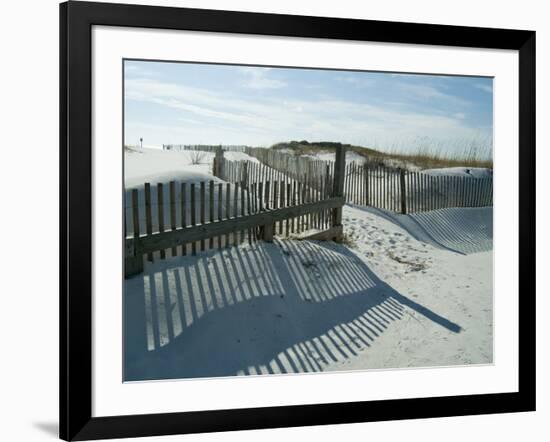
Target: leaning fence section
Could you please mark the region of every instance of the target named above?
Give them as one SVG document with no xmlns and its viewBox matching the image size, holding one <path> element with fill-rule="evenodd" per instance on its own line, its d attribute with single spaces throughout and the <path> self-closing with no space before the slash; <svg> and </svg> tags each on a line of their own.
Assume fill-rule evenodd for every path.
<svg viewBox="0 0 550 442">
<path fill-rule="evenodd" d="M 287 184 L 294 184 L 302 186 L 308 191 L 314 193 L 320 193 L 329 192 L 334 178 L 334 162 L 322 161 L 314 163 L 310 163 L 308 167 L 301 169 L 289 171 L 282 167 L 276 168 L 262 162 L 245 160 L 236 161 L 228 160 L 222 155 L 217 155 L 214 160 L 213 169 L 214 176 L 231 183 L 238 183 L 244 186 L 251 184 L 272 181 L 278 182 L 283 181 Z"/>
<path fill-rule="evenodd" d="M 143 257 L 150 261 L 173 256 L 193 254 L 210 249 L 220 249 L 245 242 L 251 243 L 260 239 L 270 241 L 275 236 L 293 236 L 309 232 L 311 236 L 338 237 L 341 233 L 341 226 L 335 225 L 335 209 L 341 209 L 345 199 L 332 196 L 332 189 L 327 186 L 314 192 L 298 181 L 272 180 L 249 183 L 245 186 L 237 182 L 204 181 L 194 182 L 145 183 L 143 187 L 125 191 L 125 229 L 126 245 L 125 276 L 143 271 Z"/>
<path fill-rule="evenodd" d="M 334 163 L 323 162 L 323 167 L 318 169 L 311 167 L 304 170 L 297 174 L 289 174 L 259 162 L 243 160 L 239 161 L 226 160 L 222 155 L 217 155 L 214 161 L 213 170 L 215 176 L 227 182 L 247 188 L 252 194 L 252 201 L 257 201 L 260 207 L 276 208 L 299 205 L 306 203 L 320 201 L 336 196 L 334 184 Z M 295 220 L 288 220 L 285 224 L 281 223 L 278 227 L 279 233 L 297 234 L 314 229 L 320 231 L 330 228 L 330 214 L 326 211 L 321 211 L 315 214 L 312 213 Z M 325 173 L 316 173 L 323 169 Z M 256 196 L 263 195 L 262 199 Z"/>
<path fill-rule="evenodd" d="M 310 177 L 317 178 L 308 185 L 316 186 L 319 180 L 326 180 L 333 176 L 334 168 L 334 161 L 325 161 L 305 156 L 297 156 L 271 149 L 246 147 L 245 153 L 254 158 L 264 165 L 274 170 L 282 173 L 289 178 L 304 182 Z"/>
</svg>

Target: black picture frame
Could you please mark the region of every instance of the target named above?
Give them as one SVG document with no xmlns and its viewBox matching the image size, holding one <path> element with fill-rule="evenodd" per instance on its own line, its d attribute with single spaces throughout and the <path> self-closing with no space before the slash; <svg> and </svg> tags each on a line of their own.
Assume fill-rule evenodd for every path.
<svg viewBox="0 0 550 442">
<path fill-rule="evenodd" d="M 60 438 L 67 440 L 81 440 L 298 426 L 529 411 L 535 410 L 535 87 L 535 32 L 531 31 L 299 16 L 69 1 L 60 5 L 60 340 Z M 487 394 L 325 404 L 122 416 L 92 417 L 92 139 L 91 30 L 94 25 L 185 30 L 383 42 L 516 50 L 519 54 L 519 176 L 520 184 L 519 223 L 519 392 Z"/>
</svg>

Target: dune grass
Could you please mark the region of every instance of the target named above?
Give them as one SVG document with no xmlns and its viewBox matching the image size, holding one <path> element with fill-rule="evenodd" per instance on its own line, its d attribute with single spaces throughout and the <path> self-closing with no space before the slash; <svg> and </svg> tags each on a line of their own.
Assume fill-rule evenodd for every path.
<svg viewBox="0 0 550 442">
<path fill-rule="evenodd" d="M 273 149 L 288 149 L 297 155 L 312 155 L 323 152 L 334 152 L 337 145 L 344 145 L 347 149 L 368 160 L 395 167 L 413 167 L 421 169 L 456 167 L 468 167 L 493 168 L 492 149 L 492 141 L 488 139 L 479 137 L 466 140 L 459 140 L 443 143 L 427 138 L 418 138 L 379 146 L 376 142 L 369 143 L 369 147 L 333 142 L 309 142 L 305 140 L 278 143 L 272 146 Z"/>
</svg>

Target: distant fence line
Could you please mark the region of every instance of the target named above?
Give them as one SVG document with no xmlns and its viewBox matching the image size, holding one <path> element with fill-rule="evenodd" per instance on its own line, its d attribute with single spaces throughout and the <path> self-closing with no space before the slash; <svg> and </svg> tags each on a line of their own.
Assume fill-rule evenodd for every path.
<svg viewBox="0 0 550 442">
<path fill-rule="evenodd" d="M 454 207 L 478 207 L 493 206 L 493 177 L 434 176 L 421 172 L 411 172 L 365 161 L 364 163 L 352 162 L 346 164 L 344 176 L 344 196 L 347 203 L 374 207 L 401 213 L 412 213 Z M 334 162 L 296 156 L 268 149 L 247 147 L 245 153 L 259 160 L 261 164 L 248 161 L 231 161 L 224 159 L 219 163 L 223 165 L 217 176 L 225 181 L 245 183 L 250 182 L 257 182 L 276 175 L 278 180 L 296 180 L 308 188 L 319 190 L 324 183 L 333 181 Z"/>
<path fill-rule="evenodd" d="M 480 207 L 493 206 L 493 177 L 480 178 L 448 175 L 434 176 L 421 172 L 411 172 L 377 165 L 350 163 L 346 167 L 346 175 L 344 193 L 347 203 L 375 207 L 400 213 L 413 213 L 455 207 Z"/>
<path fill-rule="evenodd" d="M 167 144 L 163 144 L 163 150 L 178 151 L 195 151 L 216 152 L 216 150 L 220 148 L 224 151 L 241 152 L 245 152 L 247 146 L 241 145 L 197 145 Z"/>
</svg>

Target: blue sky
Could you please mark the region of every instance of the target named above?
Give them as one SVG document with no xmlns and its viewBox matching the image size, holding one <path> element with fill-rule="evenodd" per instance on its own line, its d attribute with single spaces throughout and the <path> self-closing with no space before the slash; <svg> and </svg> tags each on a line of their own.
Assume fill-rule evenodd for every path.
<svg viewBox="0 0 550 442">
<path fill-rule="evenodd" d="M 269 146 L 277 142 L 290 140 L 333 141 L 369 146 L 376 145 L 388 148 L 397 145 L 406 145 L 409 140 L 425 138 L 450 146 L 460 146 L 473 140 L 492 144 L 493 100 L 492 79 L 480 77 L 463 77 L 321 70 L 134 61 L 125 60 L 125 144 L 138 144 L 141 136 L 145 145 L 180 144 L 242 144 L 258 146 Z"/>
</svg>

